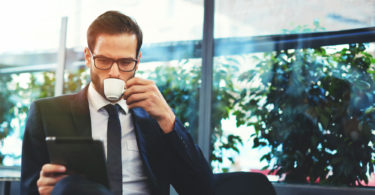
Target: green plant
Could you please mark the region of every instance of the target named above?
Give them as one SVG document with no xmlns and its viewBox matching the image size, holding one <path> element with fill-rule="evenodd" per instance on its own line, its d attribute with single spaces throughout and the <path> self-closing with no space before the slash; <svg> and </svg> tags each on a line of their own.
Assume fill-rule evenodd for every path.
<svg viewBox="0 0 375 195">
<path fill-rule="evenodd" d="M 0 103 L 1 101 L 0 109 L 0 144 L 2 145 L 4 139 L 17 129 L 22 137 L 26 118 L 26 116 L 31 102 L 37 99 L 47 97 L 51 97 L 54 95 L 55 81 L 55 74 L 52 72 L 37 72 L 33 73 L 27 73 L 3 75 L 0 78 Z M 88 76 L 85 72 L 85 68 L 80 68 L 76 71 L 72 72 L 68 72 L 65 74 L 64 93 L 68 93 L 75 92 L 82 88 L 86 84 L 88 83 Z M 2 164 L 5 154 L 0 152 L 0 165 Z M 20 158 L 20 156 L 11 156 L 15 159 Z M 17 125 L 11 125 L 11 123 L 17 123 Z"/>
<path fill-rule="evenodd" d="M 368 182 L 367 174 L 374 173 L 374 167 L 375 163 L 374 150 L 375 135 L 373 134 L 375 113 L 374 78 L 374 58 L 365 51 L 365 44 L 351 44 L 346 48 L 328 55 L 324 48 L 308 49 L 284 50 L 265 55 L 256 68 L 241 75 L 240 79 L 244 82 L 249 84 L 249 88 L 243 90 L 235 112 L 237 120 L 237 125 L 245 125 L 254 127 L 256 131 L 254 135 L 254 148 L 265 147 L 270 147 L 271 151 L 261 158 L 270 164 L 263 169 L 268 169 L 280 176 L 286 174 L 285 182 L 304 182 L 351 186 L 360 185 L 361 181 Z M 256 78 L 260 78 L 261 82 L 256 83 Z"/>
<path fill-rule="evenodd" d="M 154 80 L 167 101 L 174 110 L 178 118 L 184 123 L 188 130 L 196 140 L 198 131 L 199 105 L 199 96 L 201 71 L 199 64 L 194 63 L 189 60 L 183 60 L 176 66 L 168 66 L 162 65 L 151 71 L 149 79 Z M 221 124 L 222 119 L 228 118 L 236 99 L 237 92 L 233 82 L 233 78 L 238 69 L 235 59 L 230 58 L 225 60 L 217 60 L 214 72 L 213 79 L 212 106 L 212 111 L 211 124 L 213 129 L 211 143 L 211 161 L 223 162 L 223 158 L 229 158 L 222 155 L 221 150 L 229 149 L 239 152 L 237 148 L 237 144 L 241 144 L 242 140 L 237 136 L 233 135 L 229 135 L 227 140 L 219 140 L 222 136 L 223 132 Z M 217 141 L 219 142 L 217 149 L 212 145 Z M 233 161 L 230 157 L 229 160 Z"/>
<path fill-rule="evenodd" d="M 51 76 L 51 73 L 22 73 L 18 75 L 15 74 L 3 75 L 0 77 L 1 81 L 0 86 L 0 103 L 1 101 L 0 110 L 0 142 L 3 146 L 4 139 L 8 136 L 12 135 L 13 132 L 20 132 L 21 136 L 24 128 L 25 123 L 26 115 L 28 111 L 28 107 L 31 101 L 36 98 L 51 96 L 53 92 L 51 94 L 48 89 L 53 88 L 53 84 L 54 80 Z M 0 164 L 3 164 L 4 157 L 8 156 L 14 159 L 20 158 L 21 157 L 11 154 L 0 153 Z M 43 84 L 41 84 L 40 80 L 44 80 Z M 40 79 L 36 78 L 39 77 Z"/>
<path fill-rule="evenodd" d="M 0 146 L 4 144 L 3 143 L 4 138 L 12 132 L 12 128 L 10 122 L 13 117 L 15 117 L 15 115 L 12 109 L 15 105 L 15 102 L 10 99 L 9 97 L 11 96 L 11 92 L 7 90 L 0 90 L 0 103 L 1 101 L 0 108 Z M 11 80 L 11 78 L 9 75 L 5 75 L 0 77 L 0 89 L 5 89 Z M 3 160 L 5 156 L 3 155 L 5 154 L 0 151 L 0 165 Z"/>
</svg>

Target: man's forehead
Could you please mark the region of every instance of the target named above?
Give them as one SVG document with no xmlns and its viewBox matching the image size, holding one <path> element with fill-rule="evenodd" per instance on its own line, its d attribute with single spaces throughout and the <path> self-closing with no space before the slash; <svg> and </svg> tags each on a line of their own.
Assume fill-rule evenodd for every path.
<svg viewBox="0 0 375 195">
<path fill-rule="evenodd" d="M 137 45 L 137 38 L 135 34 L 121 33 L 123 34 L 117 34 L 113 35 L 107 34 L 102 34 L 97 37 L 95 47 L 93 52 L 96 54 L 100 54 L 105 55 L 105 53 L 109 53 L 112 54 L 117 52 L 122 53 L 136 53 Z"/>
</svg>

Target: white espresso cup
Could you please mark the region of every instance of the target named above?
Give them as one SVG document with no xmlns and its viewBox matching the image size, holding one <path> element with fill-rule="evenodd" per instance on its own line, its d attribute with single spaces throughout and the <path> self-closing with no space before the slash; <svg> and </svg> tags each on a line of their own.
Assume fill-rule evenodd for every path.
<svg viewBox="0 0 375 195">
<path fill-rule="evenodd" d="M 125 83 L 123 80 L 119 79 L 112 78 L 108 78 L 104 80 L 104 93 L 107 99 L 111 101 L 115 101 L 120 99 L 125 91 Z"/>
</svg>

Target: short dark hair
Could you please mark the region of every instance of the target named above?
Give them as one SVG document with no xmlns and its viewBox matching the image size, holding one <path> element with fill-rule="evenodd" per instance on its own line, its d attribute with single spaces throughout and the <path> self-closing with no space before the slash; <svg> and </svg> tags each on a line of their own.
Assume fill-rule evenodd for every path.
<svg viewBox="0 0 375 195">
<path fill-rule="evenodd" d="M 87 36 L 88 48 L 92 51 L 95 47 L 97 37 L 101 34 L 117 35 L 119 34 L 126 33 L 135 34 L 137 38 L 137 44 L 136 52 L 137 58 L 142 44 L 143 37 L 142 32 L 140 28 L 136 22 L 128 16 L 125 15 L 117 11 L 108 11 L 97 17 L 93 22 L 92 22 L 87 31 Z"/>
</svg>

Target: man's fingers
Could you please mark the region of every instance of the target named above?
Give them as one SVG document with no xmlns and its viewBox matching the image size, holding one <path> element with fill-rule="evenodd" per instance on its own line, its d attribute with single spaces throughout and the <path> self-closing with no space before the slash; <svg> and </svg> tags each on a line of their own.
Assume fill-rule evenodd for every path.
<svg viewBox="0 0 375 195">
<path fill-rule="evenodd" d="M 124 94 L 124 98 L 126 101 L 128 97 L 134 94 L 143 93 L 153 90 L 153 87 L 149 85 L 138 85 L 135 87 L 131 87 L 126 89 Z"/>
<path fill-rule="evenodd" d="M 147 100 L 148 96 L 149 98 L 148 93 L 136 93 L 138 94 L 133 94 L 126 98 L 126 103 L 128 106 L 137 102 L 138 102 L 142 101 Z"/>
<path fill-rule="evenodd" d="M 40 177 L 40 178 L 37 182 L 37 186 L 53 186 L 59 181 L 68 175 L 57 175 L 59 176 L 44 177 Z"/>
<path fill-rule="evenodd" d="M 38 187 L 39 194 L 42 195 L 47 195 L 51 194 L 52 191 L 54 186 L 41 186 L 43 187 Z"/>
<path fill-rule="evenodd" d="M 128 105 L 129 110 L 130 109 L 139 107 L 145 109 L 146 111 L 147 113 L 147 111 L 144 107 L 144 103 L 141 101 L 137 102 L 135 102 L 131 104 Z"/>
<path fill-rule="evenodd" d="M 41 186 L 39 187 L 46 186 L 54 186 L 55 184 L 56 183 L 57 183 L 56 179 L 52 177 L 41 177 L 37 182 L 37 186 Z"/>
<path fill-rule="evenodd" d="M 130 79 L 126 82 L 126 87 L 127 89 L 134 85 L 143 85 L 156 84 L 153 81 L 137 77 L 134 77 Z"/>
<path fill-rule="evenodd" d="M 53 164 L 46 164 L 44 165 L 43 166 L 41 172 L 41 176 L 50 176 L 51 174 L 60 173 L 65 173 L 66 171 L 66 170 L 65 166 L 61 165 Z"/>
<path fill-rule="evenodd" d="M 42 173 L 44 171 L 41 171 L 41 177 L 38 179 L 37 183 L 39 194 L 44 195 L 44 194 L 49 195 L 52 191 L 57 182 L 58 182 L 62 179 L 68 175 L 56 175 L 53 173 Z M 42 167 L 46 169 L 52 168 L 54 167 Z M 49 176 L 44 176 L 46 175 L 51 175 Z M 60 174 L 59 172 L 58 174 Z"/>
</svg>

